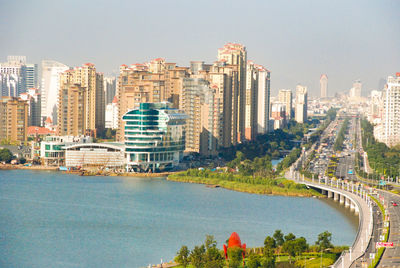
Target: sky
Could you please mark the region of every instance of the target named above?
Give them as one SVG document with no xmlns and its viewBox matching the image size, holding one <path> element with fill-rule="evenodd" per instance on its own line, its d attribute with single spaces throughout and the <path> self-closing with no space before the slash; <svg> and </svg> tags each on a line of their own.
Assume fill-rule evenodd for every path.
<svg viewBox="0 0 400 268">
<path fill-rule="evenodd" d="M 328 94 L 349 90 L 355 80 L 360 79 L 363 84 L 363 94 L 382 86 L 382 81 L 400 70 L 400 1 L 396 0 L 281 0 L 277 1 L 265 0 L 147 0 L 143 1 L 101 0 L 0 0 L 0 62 L 5 62 L 8 55 L 26 55 L 28 63 L 40 63 L 44 59 L 52 59 L 70 66 L 79 66 L 87 62 L 95 63 L 98 72 L 117 75 L 120 64 L 142 63 L 161 56 L 168 62 L 175 62 L 180 66 L 189 66 L 190 60 L 202 60 L 209 64 L 217 59 L 217 49 L 229 42 L 237 42 L 247 47 L 248 59 L 271 70 L 271 87 L 273 96 L 280 89 L 295 89 L 297 84 L 307 85 L 311 97 L 319 94 L 319 78 L 322 73 L 328 74 Z"/>
</svg>

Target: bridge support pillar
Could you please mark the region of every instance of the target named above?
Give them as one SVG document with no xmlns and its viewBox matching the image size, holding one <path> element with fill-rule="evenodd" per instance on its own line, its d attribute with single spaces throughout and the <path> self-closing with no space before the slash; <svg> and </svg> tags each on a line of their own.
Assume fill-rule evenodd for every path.
<svg viewBox="0 0 400 268">
<path fill-rule="evenodd" d="M 342 204 L 345 202 L 345 196 L 343 195 L 339 195 L 339 199 L 341 205 Z"/>
<path fill-rule="evenodd" d="M 339 194 L 335 192 L 334 193 L 334 201 L 339 201 Z"/>
<path fill-rule="evenodd" d="M 333 196 L 333 192 L 329 191 L 328 192 L 328 198 L 332 198 Z"/>
<path fill-rule="evenodd" d="M 359 214 L 359 210 L 358 206 L 355 206 L 355 214 L 358 215 Z"/>
<path fill-rule="evenodd" d="M 321 192 L 323 195 L 327 195 L 327 191 L 322 189 Z"/>
<path fill-rule="evenodd" d="M 349 207 L 351 202 L 349 198 L 346 198 L 345 201 L 345 207 Z"/>
</svg>

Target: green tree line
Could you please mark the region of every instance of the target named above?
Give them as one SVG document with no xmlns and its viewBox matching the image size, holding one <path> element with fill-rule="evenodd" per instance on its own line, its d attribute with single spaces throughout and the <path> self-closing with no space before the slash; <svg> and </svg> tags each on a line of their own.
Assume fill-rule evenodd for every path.
<svg viewBox="0 0 400 268">
<path fill-rule="evenodd" d="M 400 145 L 391 148 L 387 147 L 385 143 L 379 142 L 375 140 L 373 133 L 374 126 L 366 119 L 361 119 L 362 137 L 362 144 L 364 149 L 367 153 L 370 167 L 375 170 L 378 174 L 382 174 L 388 176 L 395 177 L 400 175 Z"/>
<path fill-rule="evenodd" d="M 276 230 L 271 236 L 267 236 L 264 240 L 264 244 L 262 248 L 251 248 L 246 250 L 245 255 L 245 267 L 250 268 L 259 268 L 257 267 L 274 268 L 287 261 L 281 261 L 280 256 L 287 256 L 288 265 L 301 266 L 300 262 L 303 254 L 308 253 L 304 257 L 312 258 L 318 254 L 325 252 L 330 252 L 329 259 L 331 257 L 330 264 L 332 264 L 346 247 L 335 247 L 332 243 L 332 234 L 326 231 L 319 234 L 314 244 L 310 246 L 305 237 L 297 237 L 292 233 L 285 234 L 280 230 Z M 181 267 L 208 268 L 218 268 L 229 267 L 231 268 L 242 267 L 243 263 L 243 259 L 242 255 L 243 249 L 239 248 L 234 248 L 228 249 L 228 260 L 225 259 L 224 252 L 217 247 L 217 243 L 213 236 L 207 235 L 204 244 L 196 245 L 191 251 L 187 246 L 183 245 L 177 253 L 175 260 Z"/>
</svg>

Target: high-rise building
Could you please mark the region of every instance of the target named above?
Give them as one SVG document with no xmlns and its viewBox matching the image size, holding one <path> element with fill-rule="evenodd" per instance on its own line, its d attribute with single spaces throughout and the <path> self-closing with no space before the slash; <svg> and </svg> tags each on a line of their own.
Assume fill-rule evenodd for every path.
<svg viewBox="0 0 400 268">
<path fill-rule="evenodd" d="M 149 65 L 144 64 L 136 64 L 129 67 L 126 65 L 121 65 L 120 70 L 120 75 L 118 81 L 118 97 L 119 126 L 117 134 L 117 139 L 121 141 L 124 139 L 125 122 L 122 120 L 122 116 L 131 109 L 138 108 L 140 103 L 144 103 L 161 102 L 167 100 L 168 98 L 165 91 L 165 72 L 154 73 L 150 71 Z M 164 66 L 166 60 L 160 59 L 153 60 L 152 69 L 153 71 L 157 71 L 161 70 L 161 66 Z"/>
<path fill-rule="evenodd" d="M 233 85 L 237 85 L 237 72 L 235 68 L 227 67 L 224 61 L 217 61 L 211 66 L 204 66 L 203 70 L 196 76 L 205 79 L 210 82 L 210 87 L 213 91 L 214 97 L 214 103 L 215 111 L 214 115 L 218 115 L 219 119 L 215 118 L 214 129 L 215 129 L 214 134 L 217 140 L 218 148 L 227 148 L 237 144 L 237 121 L 233 120 L 236 109 L 233 109 L 233 98 L 232 93 L 233 89 Z"/>
<path fill-rule="evenodd" d="M 269 129 L 270 107 L 270 71 L 266 69 L 260 65 L 256 65 L 258 72 L 258 83 L 257 90 L 258 88 L 257 99 L 257 127 L 256 125 L 257 130 L 257 134 L 264 134 L 271 130 Z"/>
<path fill-rule="evenodd" d="M 22 69 L 25 82 L 25 93 L 28 89 L 33 88 L 39 88 L 38 71 L 38 64 L 25 64 Z"/>
<path fill-rule="evenodd" d="M 116 96 L 115 96 L 113 102 L 106 105 L 105 123 L 105 127 L 107 128 L 114 129 L 118 129 L 119 118 L 118 117 L 118 101 Z"/>
<path fill-rule="evenodd" d="M 138 107 L 140 103 L 147 102 L 158 102 L 169 101 L 175 108 L 179 108 L 179 97 L 182 91 L 182 79 L 189 76 L 189 68 L 185 67 L 179 67 L 174 63 L 165 62 L 165 59 L 161 58 L 157 58 L 147 63 L 141 64 L 134 64 L 129 67 L 126 65 L 121 65 L 117 88 L 118 102 L 119 106 L 118 110 L 120 120 L 117 135 L 117 139 L 121 141 L 124 139 L 123 130 L 124 132 L 124 122 L 121 117 L 129 110 Z"/>
<path fill-rule="evenodd" d="M 391 147 L 400 144 L 400 81 L 400 73 L 398 73 L 396 77 L 388 76 L 387 83 L 384 88 L 382 97 L 383 101 L 383 115 L 381 131 L 380 135 L 375 135 L 380 137 L 380 141 L 385 143 L 387 146 Z"/>
<path fill-rule="evenodd" d="M 86 88 L 82 87 L 78 84 L 62 84 L 60 90 L 59 96 L 58 111 L 58 121 L 57 130 L 59 135 L 81 136 L 86 134 L 87 128 L 85 117 L 88 112 L 86 102 L 87 96 L 87 92 Z"/>
<path fill-rule="evenodd" d="M 320 94 L 321 98 L 326 98 L 328 95 L 327 89 L 328 87 L 328 78 L 326 74 L 322 74 L 320 78 Z"/>
<path fill-rule="evenodd" d="M 368 116 L 368 120 L 373 124 L 380 124 L 382 119 L 383 111 L 383 106 L 382 91 L 374 90 L 371 91 L 370 102 L 370 107 Z"/>
<path fill-rule="evenodd" d="M 3 63 L 0 63 L 0 75 L 1 81 L 0 85 L 1 89 L 1 96 L 9 96 L 18 97 L 22 93 L 26 92 L 26 73 L 25 69 L 26 65 L 26 56 L 7 56 L 7 62 Z"/>
<path fill-rule="evenodd" d="M 137 171 L 142 172 L 167 170 L 176 166 L 183 157 L 183 152 L 185 148 L 185 122 L 187 116 L 176 109 L 172 108 L 172 104 L 163 102 L 165 103 L 140 103 L 138 108 L 133 109 L 123 114 L 124 126 L 126 162 L 128 171 Z"/>
<path fill-rule="evenodd" d="M 0 140 L 4 140 L 10 142 L 14 142 L 27 143 L 28 116 L 28 106 L 27 102 L 16 97 L 2 97 L 0 100 Z"/>
<path fill-rule="evenodd" d="M 60 86 L 60 74 L 65 71 L 69 69 L 69 67 L 61 63 L 51 60 L 43 60 L 41 66 L 41 115 L 43 124 L 48 117 L 52 120 L 55 125 L 57 124 L 58 103 L 57 103 Z"/>
<path fill-rule="evenodd" d="M 103 83 L 103 73 L 97 73 L 94 64 L 86 63 L 81 67 L 77 67 L 72 70 L 68 70 L 60 74 L 60 89 L 59 96 L 58 119 L 58 135 L 85 135 L 96 136 L 98 132 L 103 131 L 105 126 L 105 107 Z M 69 123 L 69 121 L 77 119 L 77 122 Z M 81 119 L 82 113 L 84 117 Z"/>
<path fill-rule="evenodd" d="M 114 77 L 104 77 L 104 82 L 105 100 L 105 105 L 110 104 L 113 102 L 114 98 L 116 95 L 116 78 Z"/>
<path fill-rule="evenodd" d="M 245 141 L 245 101 L 246 79 L 247 53 L 246 49 L 243 45 L 239 44 L 231 43 L 226 43 L 222 48 L 218 49 L 218 60 L 226 63 L 226 67 L 232 68 L 237 74 L 237 80 L 232 81 L 237 83 L 232 85 L 232 108 L 233 114 L 232 122 L 236 122 L 237 128 L 237 133 L 232 136 L 237 137 L 237 142 Z"/>
<path fill-rule="evenodd" d="M 39 91 L 39 89 L 35 88 L 29 88 L 27 92 L 20 94 L 20 98 L 28 103 L 28 126 L 40 126 L 41 124 L 41 97 Z"/>
<path fill-rule="evenodd" d="M 275 102 L 272 104 L 271 113 L 271 117 L 274 121 L 274 129 L 278 129 L 283 128 L 286 124 L 286 103 L 279 102 Z"/>
<path fill-rule="evenodd" d="M 220 124 L 222 115 L 220 114 L 219 105 L 220 98 L 216 85 L 210 87 L 210 83 L 206 80 L 202 78 L 183 78 L 183 88 L 179 103 L 180 103 L 180 110 L 189 116 L 186 122 L 186 140 L 185 151 L 199 153 L 206 156 L 217 154 L 218 144 L 221 128 Z"/>
<path fill-rule="evenodd" d="M 258 100 L 257 102 L 258 96 L 259 72 L 258 69 L 252 61 L 247 61 L 246 74 L 245 102 L 245 138 L 248 140 L 253 140 L 257 134 L 257 130 Z"/>
<path fill-rule="evenodd" d="M 305 123 L 307 120 L 307 87 L 301 85 L 297 85 L 296 88 L 296 103 L 295 116 L 295 120 L 299 123 Z"/>
<path fill-rule="evenodd" d="M 292 101 L 292 92 L 290 89 L 286 90 L 287 89 L 280 89 L 278 95 L 278 101 L 282 103 L 285 103 L 286 107 L 285 109 L 286 115 L 286 119 L 289 120 L 292 118 L 292 106 L 293 108 Z"/>
<path fill-rule="evenodd" d="M 39 88 L 38 75 L 38 64 L 26 64 L 26 56 L 7 56 L 7 63 L 0 63 L 0 82 L 1 92 L 2 96 L 18 96 L 22 93 L 24 93 L 30 88 Z"/>
<path fill-rule="evenodd" d="M 353 86 L 350 90 L 349 97 L 353 99 L 359 99 L 361 97 L 362 85 L 361 81 L 360 80 L 356 80 L 353 84 Z"/>
<path fill-rule="evenodd" d="M 17 74 L 1 73 L 0 74 L 0 92 L 1 96 L 14 96 L 14 97 L 18 96 L 19 88 L 20 88 L 21 78 Z"/>
</svg>

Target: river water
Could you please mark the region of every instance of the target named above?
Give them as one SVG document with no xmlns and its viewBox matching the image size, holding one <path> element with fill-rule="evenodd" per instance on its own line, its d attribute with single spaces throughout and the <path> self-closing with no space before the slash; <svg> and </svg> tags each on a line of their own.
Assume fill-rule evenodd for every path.
<svg viewBox="0 0 400 268">
<path fill-rule="evenodd" d="M 356 235 L 358 224 L 358 217 L 333 201 L 313 198 L 300 198 L 276 196 L 265 196 L 235 192 L 219 188 L 208 188 L 202 185 L 171 182 L 161 178 L 103 177 L 84 177 L 53 172 L 17 170 L 0 171 L 0 267 L 139 267 L 171 260 L 182 245 L 186 245 L 190 248 L 203 242 L 206 234 L 214 235 L 220 248 L 234 230 L 249 247 L 262 246 L 265 236 L 270 235 L 277 229 L 281 229 L 284 233 L 292 232 L 297 236 L 304 236 L 310 244 L 314 243 L 318 234 L 326 230 L 333 234 L 333 243 L 339 245 L 351 245 Z"/>
</svg>

